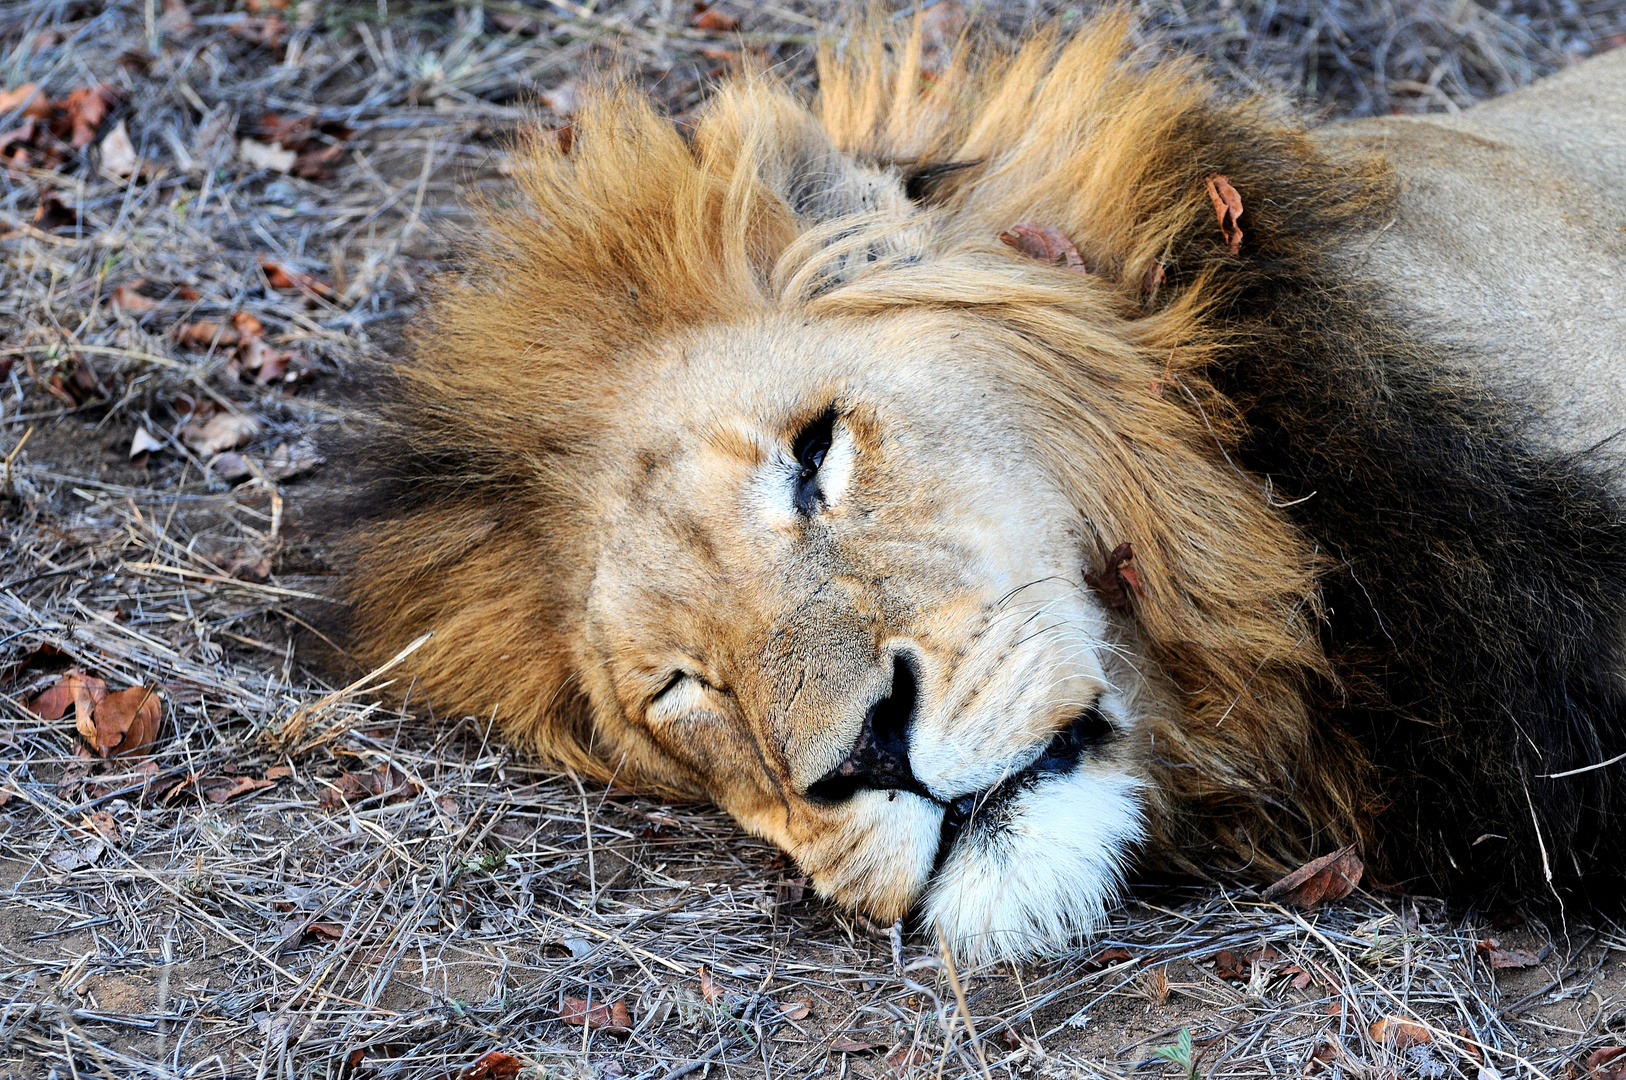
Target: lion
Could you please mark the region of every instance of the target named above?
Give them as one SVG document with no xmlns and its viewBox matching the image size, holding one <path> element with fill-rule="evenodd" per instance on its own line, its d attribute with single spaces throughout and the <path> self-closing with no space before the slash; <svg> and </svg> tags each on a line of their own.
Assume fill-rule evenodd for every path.
<svg viewBox="0 0 1626 1080">
<path fill-rule="evenodd" d="M 709 800 L 792 856 L 828 900 L 889 924 L 914 912 L 965 957 L 1018 957 L 1066 948 L 1094 928 L 1132 873 L 1265 881 L 1324 853 L 1353 848 L 1374 885 L 1489 904 L 1544 897 L 1583 903 L 1618 891 L 1624 839 L 1626 496 L 1615 447 L 1626 406 L 1626 49 L 1461 113 L 1305 126 L 1280 102 L 1222 91 L 1195 63 L 1137 53 L 1122 13 L 1001 48 L 968 35 L 943 71 L 923 71 L 921 37 L 873 32 L 824 49 L 811 101 L 761 73 L 737 76 L 683 127 L 613 81 L 592 95 L 567 141 L 533 130 L 515 154 L 514 193 L 486 206 L 382 390 L 362 452 L 347 582 L 357 655 L 376 664 L 431 631 L 405 664 L 433 707 L 478 716 L 563 768 L 661 797 Z"/>
</svg>

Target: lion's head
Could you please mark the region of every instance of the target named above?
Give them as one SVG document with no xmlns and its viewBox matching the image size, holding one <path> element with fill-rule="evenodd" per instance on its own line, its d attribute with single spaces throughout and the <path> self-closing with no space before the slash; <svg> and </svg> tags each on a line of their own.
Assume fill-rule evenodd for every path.
<svg viewBox="0 0 1626 1080">
<path fill-rule="evenodd" d="M 601 779 L 712 800 L 793 855 L 825 896 L 890 921 L 917 905 L 968 953 L 1024 953 L 1066 941 L 1098 917 L 1127 861 L 1146 844 L 1178 866 L 1278 866 L 1354 818 L 1340 764 L 1316 750 L 1302 689 L 1324 669 L 1314 633 L 1314 552 L 1226 454 L 1234 417 L 1201 374 L 1228 345 L 1205 316 L 1225 301 L 1228 254 L 1204 181 L 1221 170 L 1249 194 L 1299 175 L 1357 202 L 1365 179 L 1318 160 L 1298 132 L 1256 105 L 1226 105 L 1189 70 L 1126 57 L 1124 24 L 1113 20 L 1065 42 L 1039 37 L 1013 56 L 962 59 L 935 81 L 922 80 L 913 42 L 827 55 L 812 108 L 761 77 L 725 88 L 686 138 L 632 93 L 606 91 L 579 117 L 569 153 L 539 136 L 520 155 L 518 208 L 489 208 L 465 275 L 445 288 L 395 383 L 377 453 L 385 518 L 363 530 L 352 580 L 361 641 L 380 659 L 426 628 L 437 634 L 411 661 L 433 704 L 491 718 L 514 738 Z M 1022 221 L 1042 222 L 1071 238 L 1085 266 L 1047 265 L 999 240 Z M 1261 199 L 1244 219 L 1257 246 L 1281 242 L 1284 229 Z"/>
</svg>

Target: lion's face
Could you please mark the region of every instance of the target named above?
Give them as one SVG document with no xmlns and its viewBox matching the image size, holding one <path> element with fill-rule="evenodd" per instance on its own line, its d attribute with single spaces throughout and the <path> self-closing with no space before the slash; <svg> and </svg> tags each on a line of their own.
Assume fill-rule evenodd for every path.
<svg viewBox="0 0 1626 1080">
<path fill-rule="evenodd" d="M 594 473 L 588 503 L 601 523 L 577 667 L 602 731 L 637 744 L 640 760 L 668 761 L 677 785 L 702 789 L 746 826 L 789 850 L 822 893 L 890 922 L 924 898 L 924 912 L 972 952 L 1023 952 L 1067 940 L 1096 917 L 1139 830 L 1134 672 L 1114 659 L 1112 620 L 1082 581 L 1090 529 L 1043 467 L 1006 401 L 990 409 L 987 395 L 1019 392 L 1001 382 L 999 345 L 947 316 L 839 321 L 771 317 L 669 341 L 615 403 L 616 456 Z"/>
</svg>

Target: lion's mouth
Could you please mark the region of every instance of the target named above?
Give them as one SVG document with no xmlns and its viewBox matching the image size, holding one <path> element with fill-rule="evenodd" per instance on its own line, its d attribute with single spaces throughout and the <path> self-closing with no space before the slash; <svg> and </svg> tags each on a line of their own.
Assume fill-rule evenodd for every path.
<svg viewBox="0 0 1626 1080">
<path fill-rule="evenodd" d="M 1017 816 L 1013 803 L 1017 796 L 1049 778 L 1072 774 L 1085 752 L 1099 747 L 1112 737 L 1114 728 L 1094 705 L 1079 712 L 1070 724 L 1056 733 L 1040 754 L 1022 770 L 1008 775 L 990 787 L 960 796 L 946 803 L 933 872 L 940 870 L 957 844 L 989 840 L 1012 825 Z"/>
</svg>

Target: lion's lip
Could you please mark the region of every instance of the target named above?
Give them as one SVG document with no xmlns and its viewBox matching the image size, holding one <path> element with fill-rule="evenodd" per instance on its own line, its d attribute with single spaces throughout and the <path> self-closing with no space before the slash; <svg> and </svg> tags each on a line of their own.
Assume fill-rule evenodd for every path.
<svg viewBox="0 0 1626 1080">
<path fill-rule="evenodd" d="M 990 787 L 940 802 L 944 810 L 933 873 L 941 869 L 955 845 L 968 835 L 981 830 L 996 830 L 1010 821 L 1009 804 L 1019 794 L 1048 776 L 1069 774 L 1075 770 L 1085 752 L 1101 745 L 1111 737 L 1114 728 L 1094 705 L 1079 712 L 1070 724 L 1057 732 L 1039 755 L 1022 770 L 1008 775 Z"/>
</svg>

